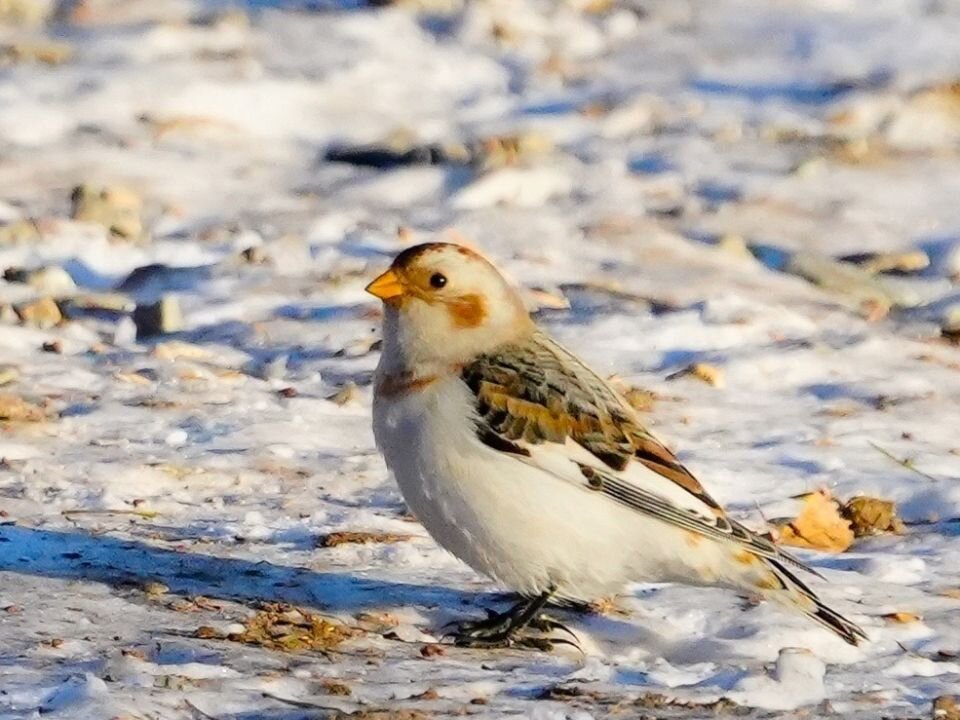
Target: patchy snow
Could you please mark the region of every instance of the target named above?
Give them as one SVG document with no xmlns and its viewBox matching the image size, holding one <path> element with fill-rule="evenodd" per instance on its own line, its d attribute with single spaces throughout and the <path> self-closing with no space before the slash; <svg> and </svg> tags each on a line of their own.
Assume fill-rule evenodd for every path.
<svg viewBox="0 0 960 720">
<path fill-rule="evenodd" d="M 549 0 L 399 3 L 381 9 L 346 3 L 90 0 L 75 21 L 40 30 L 0 26 L 0 46 L 54 38 L 72 46 L 73 56 L 57 66 L 10 60 L 0 71 L 0 269 L 62 267 L 78 287 L 0 281 L 0 393 L 21 396 L 49 414 L 47 422 L 0 424 L 0 717 L 301 718 L 320 712 L 405 709 L 431 716 L 566 718 L 705 716 L 728 697 L 750 718 L 799 707 L 854 719 L 926 717 L 933 699 L 960 687 L 960 351 L 938 337 L 940 324 L 960 307 L 954 276 L 960 268 L 960 120 L 948 92 L 928 92 L 960 80 L 960 13 L 955 3 L 905 0 L 781 3 L 723 0 L 710 3 L 556 2 Z M 853 649 L 802 618 L 716 590 L 652 584 L 630 587 L 606 615 L 564 615 L 586 652 L 430 651 L 444 624 L 506 602 L 495 587 L 437 548 L 409 516 L 373 445 L 368 416 L 379 308 L 361 288 L 405 243 L 463 237 L 495 258 L 518 284 L 566 296 L 570 309 L 538 311 L 540 322 L 599 370 L 659 394 L 647 420 L 735 516 L 756 527 L 798 511 L 797 494 L 827 486 L 841 499 L 864 493 L 897 501 L 907 532 L 861 539 L 843 555 L 802 554 L 831 582 L 813 582 L 825 599 L 863 625 L 873 642 Z M 850 299 L 753 259 L 744 244 L 827 255 L 923 249 L 932 262 L 924 272 L 882 282 L 921 304 L 872 321 Z M 366 630 L 331 653 L 287 653 L 196 634 L 199 627 L 237 634 L 261 601 L 291 603 Z M 330 147 L 372 142 L 495 149 L 494 136 L 513 135 L 519 158 L 484 169 L 453 161 L 378 169 L 323 161 Z M 80 183 L 130 186 L 144 199 L 147 240 L 112 239 L 98 223 L 69 220 L 70 189 Z M 117 290 L 132 305 L 175 293 L 185 316 L 182 333 L 138 341 L 128 309 L 80 311 L 77 297 Z M 7 306 L 36 300 L 41 291 L 74 298 L 70 321 L 48 329 L 20 325 Z M 318 547 L 318 539 L 337 530 L 392 534 L 398 542 Z M 723 388 L 671 374 L 696 361 L 723 371 Z M 524 135 L 553 150 L 523 153 Z M 903 624 L 882 617 L 899 611 L 920 616 Z"/>
</svg>

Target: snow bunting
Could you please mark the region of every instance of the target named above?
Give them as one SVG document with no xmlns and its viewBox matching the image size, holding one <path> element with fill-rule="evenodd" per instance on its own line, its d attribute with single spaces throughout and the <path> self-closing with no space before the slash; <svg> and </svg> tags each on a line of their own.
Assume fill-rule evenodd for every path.
<svg viewBox="0 0 960 720">
<path fill-rule="evenodd" d="M 483 621 L 462 624 L 453 636 L 459 645 L 481 647 L 515 645 L 545 646 L 525 629 L 549 626 L 540 613 L 548 601 L 589 602 L 617 592 L 628 582 L 645 581 L 724 586 L 773 599 L 799 610 L 854 645 L 866 637 L 858 626 L 821 602 L 793 571 L 802 563 L 728 516 L 676 456 L 644 428 L 634 411 L 615 389 L 535 325 L 518 294 L 490 262 L 463 246 L 432 242 L 407 249 L 366 289 L 384 302 L 382 355 L 375 376 L 373 425 L 376 441 L 412 512 L 440 545 L 480 572 L 520 594 L 523 600 L 510 610 Z"/>
</svg>

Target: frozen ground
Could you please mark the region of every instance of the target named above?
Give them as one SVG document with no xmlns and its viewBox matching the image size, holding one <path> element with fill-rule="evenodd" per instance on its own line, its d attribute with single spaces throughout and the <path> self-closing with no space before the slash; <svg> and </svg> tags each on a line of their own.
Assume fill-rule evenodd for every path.
<svg viewBox="0 0 960 720">
<path fill-rule="evenodd" d="M 960 687 L 960 562 L 960 352 L 937 335 L 959 294 L 949 278 L 960 270 L 960 94 L 917 95 L 918 90 L 960 79 L 960 4 L 951 0 L 683 1 L 405 3 L 378 9 L 254 2 L 241 10 L 210 0 L 90 0 L 49 30 L 0 27 L 0 46 L 55 40 L 73 52 L 52 67 L 6 52 L 0 74 L 0 268 L 65 267 L 83 295 L 115 288 L 135 267 L 164 263 L 123 286 L 141 304 L 168 289 L 179 296 L 187 328 L 176 336 L 137 342 L 123 312 L 84 312 L 49 330 L 23 326 L 7 312 L 0 328 L 0 390 L 46 410 L 46 422 L 0 422 L 0 717 L 287 719 L 353 713 L 356 718 L 527 717 L 533 719 L 702 716 L 894 718 L 929 717 L 932 699 Z M 662 585 L 630 587 L 606 616 L 568 617 L 587 655 L 423 650 L 444 623 L 500 602 L 496 589 L 438 549 L 409 517 L 371 442 L 369 377 L 376 360 L 377 307 L 361 288 L 404 243 L 398 225 L 420 240 L 457 232 L 497 258 L 519 284 L 565 294 L 573 308 L 541 311 L 542 322 L 599 369 L 659 394 L 648 420 L 736 516 L 753 525 L 797 512 L 796 494 L 826 486 L 843 499 L 862 492 L 898 501 L 908 532 L 861 540 L 843 555 L 806 555 L 831 581 L 820 592 L 865 627 L 874 642 L 853 650 L 800 618 L 720 592 Z M 917 306 L 881 318 L 747 255 L 737 239 L 826 255 L 924 248 L 933 264 L 920 276 L 888 280 Z M 322 160 L 333 144 L 383 141 L 401 131 L 421 143 L 456 143 L 525 131 L 555 147 L 483 173 L 454 163 L 373 169 Z M 287 653 L 197 635 L 237 630 L 262 600 L 292 603 L 365 630 L 330 653 Z M 69 191 L 80 182 L 132 186 L 143 199 L 147 241 L 108 240 L 102 227 L 69 220 Z M 317 548 L 317 539 L 332 531 L 372 531 L 414 536 L 402 542 Z M 696 360 L 723 370 L 724 387 L 666 377 Z M 25 303 L 47 292 L 13 280 L 0 283 L 0 305 Z M 359 390 L 343 404 L 327 399 L 352 382 Z M 244 262 L 239 252 L 260 245 L 265 263 Z M 927 474 L 924 478 L 875 449 L 875 444 Z M 914 623 L 883 620 L 890 612 L 917 613 Z"/>
</svg>

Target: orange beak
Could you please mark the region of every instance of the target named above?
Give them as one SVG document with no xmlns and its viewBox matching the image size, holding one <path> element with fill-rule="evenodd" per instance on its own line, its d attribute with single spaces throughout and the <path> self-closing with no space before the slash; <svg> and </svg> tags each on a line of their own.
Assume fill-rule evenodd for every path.
<svg viewBox="0 0 960 720">
<path fill-rule="evenodd" d="M 400 278 L 394 270 L 390 269 L 379 276 L 365 288 L 366 291 L 385 302 L 398 298 L 404 295 L 406 291 L 404 286 Z"/>
</svg>

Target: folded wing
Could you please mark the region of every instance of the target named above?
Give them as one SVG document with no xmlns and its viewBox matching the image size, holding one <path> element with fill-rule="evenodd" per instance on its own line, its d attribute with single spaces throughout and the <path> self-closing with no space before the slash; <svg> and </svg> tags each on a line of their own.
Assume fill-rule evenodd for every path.
<svg viewBox="0 0 960 720">
<path fill-rule="evenodd" d="M 504 346 L 496 352 L 480 356 L 462 370 L 462 378 L 476 398 L 477 434 L 481 441 L 520 460 L 644 514 L 693 533 L 742 546 L 763 557 L 784 560 L 808 570 L 805 565 L 730 518 L 677 457 L 641 425 L 634 412 L 613 389 L 574 356 L 539 331 L 528 341 Z"/>
</svg>

